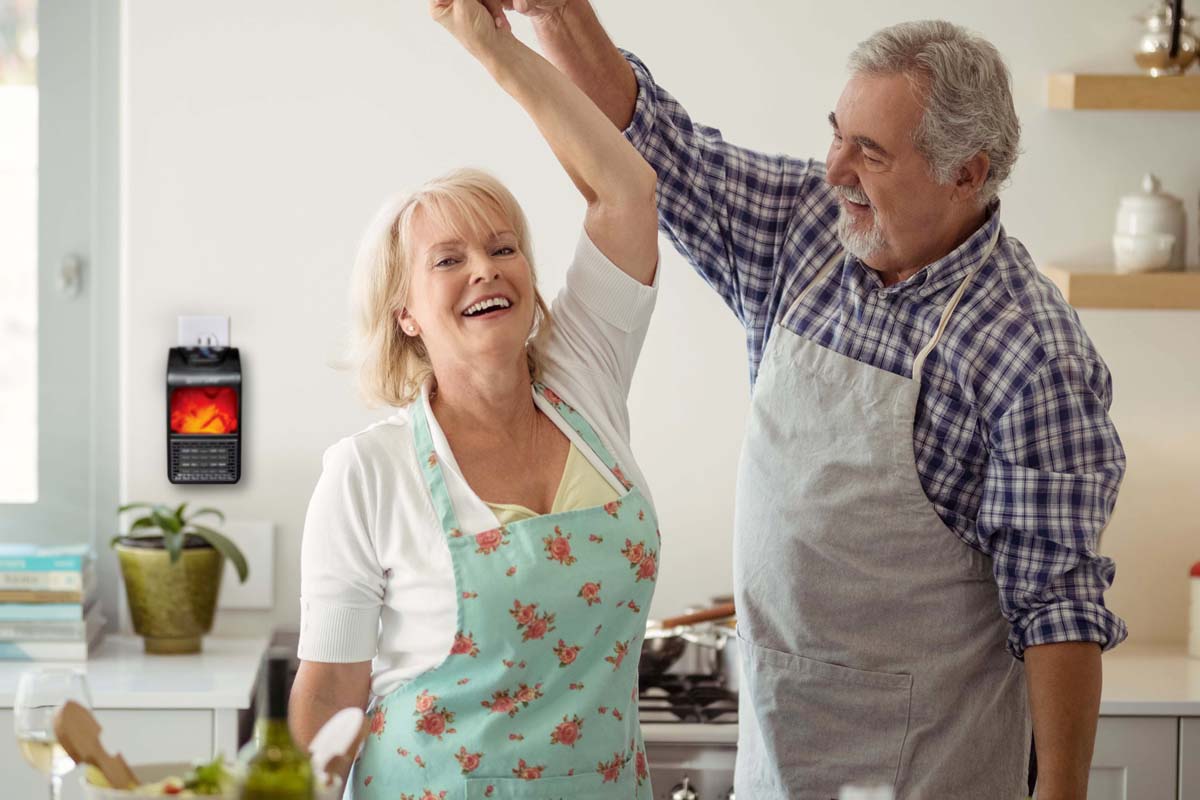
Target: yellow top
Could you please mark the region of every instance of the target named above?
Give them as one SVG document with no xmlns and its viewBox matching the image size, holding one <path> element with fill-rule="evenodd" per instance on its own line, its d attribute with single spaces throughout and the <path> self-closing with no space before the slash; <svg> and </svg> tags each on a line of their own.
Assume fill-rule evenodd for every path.
<svg viewBox="0 0 1200 800">
<path fill-rule="evenodd" d="M 555 513 L 599 506 L 619 498 L 618 494 L 604 477 L 572 443 L 550 513 Z M 539 516 L 535 511 L 517 504 L 493 503 L 487 502 L 487 506 L 495 513 L 500 524 L 505 525 Z"/>
</svg>

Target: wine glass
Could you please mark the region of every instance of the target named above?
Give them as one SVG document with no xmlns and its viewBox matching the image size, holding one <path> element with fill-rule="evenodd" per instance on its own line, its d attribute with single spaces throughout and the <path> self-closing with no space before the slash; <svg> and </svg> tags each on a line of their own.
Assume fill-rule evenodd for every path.
<svg viewBox="0 0 1200 800">
<path fill-rule="evenodd" d="M 30 765 L 48 777 L 51 800 L 59 800 L 63 777 L 75 767 L 75 763 L 57 741 L 54 729 L 54 717 L 59 708 L 70 699 L 86 707 L 91 708 L 91 700 L 85 676 L 72 668 L 56 668 L 29 669 L 20 676 L 14 707 L 14 729 L 21 754 Z"/>
</svg>

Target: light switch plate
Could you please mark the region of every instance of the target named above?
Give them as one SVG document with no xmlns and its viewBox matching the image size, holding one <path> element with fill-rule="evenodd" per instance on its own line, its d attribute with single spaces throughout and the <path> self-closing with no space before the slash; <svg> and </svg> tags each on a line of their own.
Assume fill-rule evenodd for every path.
<svg viewBox="0 0 1200 800">
<path fill-rule="evenodd" d="M 180 316 L 177 321 L 178 329 L 178 347 L 230 347 L 230 320 L 228 316 Z"/>
<path fill-rule="evenodd" d="M 227 560 L 218 599 L 218 607 L 228 609 L 273 609 L 274 569 L 274 526 L 272 522 L 256 521 L 227 521 L 219 529 L 237 545 L 245 556 L 250 572 L 245 584 L 240 583 L 235 569 Z"/>
</svg>

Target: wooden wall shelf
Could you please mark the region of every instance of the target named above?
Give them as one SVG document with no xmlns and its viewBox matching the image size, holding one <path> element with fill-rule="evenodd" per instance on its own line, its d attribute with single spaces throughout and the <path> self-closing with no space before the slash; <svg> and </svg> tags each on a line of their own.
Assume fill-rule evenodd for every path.
<svg viewBox="0 0 1200 800">
<path fill-rule="evenodd" d="M 1200 74 L 1189 74 L 1154 78 L 1146 75 L 1126 74 L 1089 74 L 1061 73 L 1048 76 L 1047 97 L 1048 108 L 1064 110 L 1147 110 L 1200 111 Z"/>
<path fill-rule="evenodd" d="M 1200 268 L 1192 267 L 1185 271 L 1126 274 L 1111 272 L 1070 270 L 1049 265 L 1041 270 L 1057 285 L 1069 303 L 1078 308 L 1107 309 L 1153 309 L 1200 310 Z"/>
</svg>

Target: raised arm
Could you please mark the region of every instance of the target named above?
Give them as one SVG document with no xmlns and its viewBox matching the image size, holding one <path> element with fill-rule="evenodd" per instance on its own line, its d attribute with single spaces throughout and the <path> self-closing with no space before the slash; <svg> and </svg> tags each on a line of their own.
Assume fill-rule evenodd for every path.
<svg viewBox="0 0 1200 800">
<path fill-rule="evenodd" d="M 632 69 L 604 29 L 590 3 L 576 0 L 515 0 L 512 7 L 527 14 L 533 22 L 536 35 L 547 57 L 593 100 L 618 129 L 626 129 L 633 117 L 638 91 L 637 82 Z"/>
<path fill-rule="evenodd" d="M 774 321 L 780 251 L 804 207 L 804 197 L 825 191 L 822 169 L 813 161 L 751 151 L 726 142 L 720 131 L 694 122 L 683 107 L 655 82 L 643 64 L 615 48 L 588 0 L 486 0 L 490 4 L 508 6 L 531 17 L 542 48 L 552 62 L 589 95 L 654 168 L 659 180 L 657 201 L 661 228 L 688 262 L 715 288 L 749 331 L 761 332 Z M 821 264 L 832 254 L 814 253 Z"/>
<path fill-rule="evenodd" d="M 655 203 L 656 174 L 649 165 L 587 96 L 546 60 L 515 38 L 506 25 L 498 24 L 480 0 L 430 0 L 431 14 L 487 69 L 501 87 L 525 109 L 587 202 L 586 232 L 599 249 L 622 270 L 643 284 L 652 284 L 657 262 L 657 223 Z"/>
</svg>

